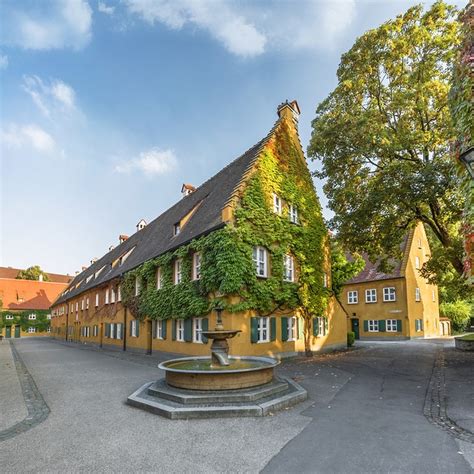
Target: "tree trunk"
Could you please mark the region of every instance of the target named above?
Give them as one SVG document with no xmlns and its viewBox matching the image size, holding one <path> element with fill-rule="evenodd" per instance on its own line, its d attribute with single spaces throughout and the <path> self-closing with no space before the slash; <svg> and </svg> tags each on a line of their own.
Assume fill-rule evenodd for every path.
<svg viewBox="0 0 474 474">
<path fill-rule="evenodd" d="M 312 352 L 310 343 L 311 331 L 311 318 L 305 317 L 304 318 L 304 335 L 305 353 L 305 357 L 309 357 L 313 356 L 313 352 Z"/>
</svg>

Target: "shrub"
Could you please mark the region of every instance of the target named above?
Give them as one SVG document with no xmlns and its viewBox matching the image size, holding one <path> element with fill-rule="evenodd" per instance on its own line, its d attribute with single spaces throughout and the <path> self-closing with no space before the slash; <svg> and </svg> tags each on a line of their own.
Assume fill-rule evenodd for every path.
<svg viewBox="0 0 474 474">
<path fill-rule="evenodd" d="M 453 329 L 457 331 L 461 331 L 465 330 L 469 322 L 471 313 L 471 306 L 468 301 L 461 300 L 457 300 L 453 302 L 442 303 L 440 306 L 440 311 L 441 315 L 450 319 L 453 325 Z"/>
<path fill-rule="evenodd" d="M 348 347 L 352 347 L 355 341 L 355 333 L 353 332 L 348 332 L 347 335 L 347 343 Z"/>
</svg>

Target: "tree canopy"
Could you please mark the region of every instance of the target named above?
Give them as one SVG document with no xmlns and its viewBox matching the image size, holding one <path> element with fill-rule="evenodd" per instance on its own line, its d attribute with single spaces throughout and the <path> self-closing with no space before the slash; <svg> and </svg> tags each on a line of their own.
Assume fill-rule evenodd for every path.
<svg viewBox="0 0 474 474">
<path fill-rule="evenodd" d="M 35 280 L 39 280 L 41 275 L 43 277 L 43 281 L 48 281 L 49 279 L 47 274 L 41 269 L 39 265 L 35 265 L 30 267 L 25 270 L 20 270 L 16 278 L 18 279 Z"/>
<path fill-rule="evenodd" d="M 326 181 L 324 188 L 335 216 L 329 224 L 338 231 L 338 240 L 349 250 L 367 252 L 372 260 L 382 256 L 382 268 L 390 257 L 401 257 L 400 244 L 408 229 L 421 220 L 439 243 L 443 258 L 459 274 L 463 272 L 462 247 L 457 243 L 464 199 L 459 187 L 460 182 L 450 152 L 450 144 L 455 137 L 448 104 L 452 65 L 460 41 L 459 26 L 454 8 L 439 0 L 426 11 L 420 5 L 410 8 L 402 15 L 362 35 L 342 58 L 337 72 L 338 86 L 317 108 L 308 154 L 311 159 L 321 161 L 321 169 L 315 174 Z"/>
</svg>

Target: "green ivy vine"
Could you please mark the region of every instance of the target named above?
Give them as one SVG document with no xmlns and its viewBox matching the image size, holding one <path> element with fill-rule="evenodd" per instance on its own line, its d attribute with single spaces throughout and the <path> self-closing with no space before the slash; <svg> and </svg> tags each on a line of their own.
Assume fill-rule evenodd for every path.
<svg viewBox="0 0 474 474">
<path fill-rule="evenodd" d="M 311 177 L 303 157 L 292 139 L 287 125 L 283 122 L 276 130 L 274 139 L 269 142 L 261 153 L 255 171 L 248 180 L 235 216 L 235 223 L 195 240 L 175 250 L 148 261 L 124 276 L 122 283 L 122 301 L 135 317 L 142 319 L 147 316 L 153 319 L 184 318 L 206 315 L 216 304 L 231 312 L 253 310 L 264 316 L 278 310 L 300 310 L 315 316 L 323 315 L 329 293 L 323 286 L 326 232 L 318 199 L 314 191 Z M 268 278 L 257 278 L 252 258 L 253 246 L 265 246 L 270 256 L 270 272 Z M 294 284 L 283 280 L 283 260 L 286 253 L 292 254 L 296 262 L 297 280 Z M 192 281 L 192 259 L 195 252 L 201 253 L 201 279 Z M 280 217 L 272 211 L 272 195 L 275 191 L 286 204 Z M 173 263 L 178 258 L 182 260 L 182 282 L 176 286 L 173 282 Z M 294 204 L 298 210 L 299 224 L 290 223 L 288 213 L 288 204 Z M 141 280 L 141 293 L 135 297 L 135 281 L 137 277 Z M 161 268 L 162 288 L 157 290 L 157 268 Z"/>
<path fill-rule="evenodd" d="M 14 311 L 2 310 L 0 313 L 0 329 L 6 326 L 13 325 L 11 326 L 19 325 L 23 331 L 27 331 L 29 327 L 35 327 L 38 333 L 46 331 L 50 325 L 50 320 L 46 317 L 51 312 L 48 310 L 36 310 Z M 30 314 L 36 314 L 36 320 L 29 320 L 28 318 Z M 13 316 L 13 319 L 6 319 L 6 315 Z"/>
</svg>

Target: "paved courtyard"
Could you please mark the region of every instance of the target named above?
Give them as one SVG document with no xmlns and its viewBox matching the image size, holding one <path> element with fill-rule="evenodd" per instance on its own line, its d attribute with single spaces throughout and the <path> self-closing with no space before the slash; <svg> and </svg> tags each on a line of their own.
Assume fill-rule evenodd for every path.
<svg viewBox="0 0 474 474">
<path fill-rule="evenodd" d="M 309 391 L 308 401 L 284 412 L 263 418 L 178 421 L 170 421 L 125 405 L 125 398 L 141 385 L 162 375 L 156 366 L 159 355 L 153 357 L 112 352 L 104 352 L 76 345 L 67 345 L 47 339 L 15 340 L 13 354 L 7 341 L 0 342 L 0 470 L 7 473 L 20 472 L 259 472 L 393 472 L 474 473 L 474 354 L 454 352 L 452 341 L 413 341 L 390 343 L 360 343 L 358 348 L 348 352 L 287 361 L 280 366 L 281 373 L 292 376 Z"/>
</svg>

